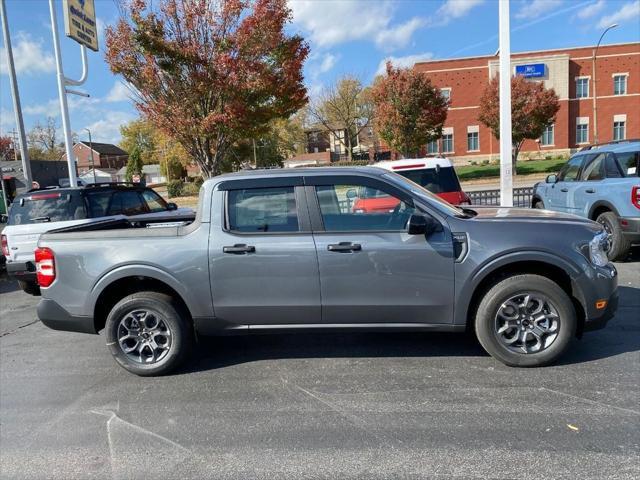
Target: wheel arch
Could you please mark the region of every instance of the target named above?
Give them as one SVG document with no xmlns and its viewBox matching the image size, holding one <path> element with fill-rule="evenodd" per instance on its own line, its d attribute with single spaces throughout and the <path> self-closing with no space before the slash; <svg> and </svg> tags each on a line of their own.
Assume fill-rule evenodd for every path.
<svg viewBox="0 0 640 480">
<path fill-rule="evenodd" d="M 585 317 L 585 299 L 579 286 L 573 279 L 571 272 L 576 273 L 576 267 L 555 255 L 545 254 L 541 255 L 533 254 L 502 257 L 480 269 L 474 277 L 468 292 L 464 297 L 469 300 L 458 303 L 467 306 L 462 312 L 458 311 L 456 315 L 456 323 L 464 323 L 469 331 L 473 331 L 473 324 L 477 310 L 482 298 L 490 288 L 501 280 L 510 276 L 520 274 L 531 274 L 543 276 L 555 282 L 567 293 L 575 308 L 578 322 L 577 336 L 581 336 L 584 327 Z"/>
<path fill-rule="evenodd" d="M 95 285 L 88 301 L 87 311 L 93 313 L 94 328 L 97 333 L 104 328 L 107 315 L 118 301 L 130 294 L 145 291 L 153 291 L 169 295 L 176 301 L 178 305 L 188 316 L 189 321 L 192 322 L 193 315 L 189 307 L 189 297 L 179 282 L 168 273 L 156 268 L 148 266 L 135 266 L 137 267 L 121 268 L 108 273 Z"/>
<path fill-rule="evenodd" d="M 599 215 L 608 211 L 612 212 L 617 216 L 619 216 L 617 209 L 610 202 L 606 200 L 598 200 L 592 205 L 589 211 L 588 218 L 592 220 L 596 220 Z"/>
</svg>

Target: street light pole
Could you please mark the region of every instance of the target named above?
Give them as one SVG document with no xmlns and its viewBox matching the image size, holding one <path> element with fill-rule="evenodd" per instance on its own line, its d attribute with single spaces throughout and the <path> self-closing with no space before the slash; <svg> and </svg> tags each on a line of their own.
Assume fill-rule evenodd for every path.
<svg viewBox="0 0 640 480">
<path fill-rule="evenodd" d="M 511 95 L 511 72 L 510 39 L 509 0 L 500 0 L 499 5 L 499 92 L 500 152 L 500 205 L 509 207 L 513 206 L 513 179 L 512 142 Z"/>
<path fill-rule="evenodd" d="M 97 182 L 96 177 L 96 173 L 95 169 L 93 152 L 92 141 L 91 132 L 88 128 L 84 128 L 88 133 L 89 137 L 90 151 L 90 156 L 92 171 L 93 171 L 94 183 L 95 185 Z"/>
<path fill-rule="evenodd" d="M 618 24 L 614 23 L 606 28 L 601 35 L 597 43 L 596 47 L 593 51 L 592 64 L 593 86 L 593 101 L 594 135 L 594 144 L 598 145 L 597 115 L 597 94 L 596 71 L 596 65 L 597 51 L 602 40 L 605 34 L 610 30 L 618 26 Z"/>
</svg>

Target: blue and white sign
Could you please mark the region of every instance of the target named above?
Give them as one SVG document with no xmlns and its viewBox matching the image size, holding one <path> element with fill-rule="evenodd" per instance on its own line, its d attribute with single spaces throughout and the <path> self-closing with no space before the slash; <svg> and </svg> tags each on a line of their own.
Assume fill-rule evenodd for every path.
<svg viewBox="0 0 640 480">
<path fill-rule="evenodd" d="M 538 64 L 516 65 L 515 70 L 515 74 L 527 78 L 545 77 L 546 66 L 543 62 Z"/>
</svg>

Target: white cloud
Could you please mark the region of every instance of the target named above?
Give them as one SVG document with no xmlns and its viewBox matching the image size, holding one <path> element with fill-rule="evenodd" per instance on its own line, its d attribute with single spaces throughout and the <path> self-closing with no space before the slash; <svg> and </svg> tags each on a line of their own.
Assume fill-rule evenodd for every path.
<svg viewBox="0 0 640 480">
<path fill-rule="evenodd" d="M 433 58 L 433 54 L 429 52 L 425 52 L 425 53 L 410 55 L 399 57 L 390 56 L 385 58 L 380 62 L 377 70 L 375 75 L 383 75 L 386 71 L 386 64 L 389 60 L 394 67 L 401 68 L 413 67 L 416 62 L 428 60 Z"/>
<path fill-rule="evenodd" d="M 440 19 L 439 23 L 445 22 L 446 23 L 454 19 L 459 18 L 465 15 L 473 8 L 483 3 L 485 0 L 448 0 L 437 10 L 436 17 Z"/>
<path fill-rule="evenodd" d="M 321 63 L 318 69 L 318 73 L 325 73 L 333 69 L 338 60 L 338 56 L 330 53 L 325 54 Z"/>
<path fill-rule="evenodd" d="M 105 102 L 116 102 L 129 101 L 131 97 L 131 92 L 129 87 L 125 83 L 118 81 L 116 81 L 109 92 L 105 98 Z"/>
<path fill-rule="evenodd" d="M 519 11 L 515 14 L 515 18 L 520 19 L 534 19 L 552 10 L 557 8 L 562 4 L 562 0 L 533 0 L 525 3 Z"/>
<path fill-rule="evenodd" d="M 45 102 L 36 104 L 27 105 L 23 107 L 23 113 L 29 115 L 44 117 L 56 117 L 60 115 L 60 105 L 58 99 L 52 99 Z"/>
<path fill-rule="evenodd" d="M 605 6 L 605 0 L 599 0 L 582 9 L 578 12 L 577 17 L 581 19 L 585 19 L 590 18 L 598 14 Z"/>
<path fill-rule="evenodd" d="M 603 17 L 598 24 L 598 28 L 605 28 L 614 23 L 620 23 L 634 19 L 640 19 L 640 0 L 630 2 L 626 3 L 617 11 L 612 14 Z"/>
<path fill-rule="evenodd" d="M 372 40 L 380 47 L 389 50 L 407 45 L 413 33 L 421 26 L 426 23 L 425 19 L 414 18 L 405 23 L 398 25 L 391 25 L 395 7 L 391 0 L 384 0 L 375 2 L 367 0 L 327 0 L 323 1 L 305 0 L 290 1 L 289 5 L 293 13 L 294 23 L 300 26 L 309 33 L 309 39 L 319 47 L 329 47 L 346 42 L 356 40 Z"/>
<path fill-rule="evenodd" d="M 46 73 L 55 71 L 55 61 L 52 53 L 43 50 L 43 44 L 42 40 L 35 40 L 28 34 L 21 31 L 16 36 L 12 43 L 12 48 L 16 73 L 19 74 L 23 73 L 27 74 Z M 4 46 L 0 49 L 0 73 L 8 75 L 8 68 L 6 50 Z"/>
<path fill-rule="evenodd" d="M 6 109 L 2 108 L 0 111 L 0 131 L 7 132 L 15 127 L 15 116 L 13 111 Z"/>
<path fill-rule="evenodd" d="M 93 140 L 98 142 L 115 143 L 119 142 L 121 138 L 120 129 L 121 126 L 135 119 L 137 117 L 129 112 L 115 111 L 103 111 L 100 119 L 84 126 L 91 131 Z"/>
</svg>

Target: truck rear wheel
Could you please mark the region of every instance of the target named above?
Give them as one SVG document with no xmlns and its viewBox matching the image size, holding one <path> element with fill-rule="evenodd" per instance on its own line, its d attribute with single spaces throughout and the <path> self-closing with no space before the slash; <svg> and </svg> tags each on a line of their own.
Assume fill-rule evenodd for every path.
<svg viewBox="0 0 640 480">
<path fill-rule="evenodd" d="M 613 261 L 625 259 L 629 251 L 630 247 L 630 242 L 625 237 L 620 226 L 618 219 L 615 213 L 609 211 L 601 214 L 597 217 L 596 221 L 602 225 L 611 237 L 611 245 L 608 254 L 609 259 Z"/>
<path fill-rule="evenodd" d="M 530 274 L 523 274 L 506 278 L 495 285 L 486 293 L 477 310 L 475 321 L 476 335 L 484 349 L 492 356 L 508 366 L 531 367 L 550 364 L 563 354 L 576 331 L 577 322 L 575 310 L 569 296 L 554 282 L 546 277 Z"/>
<path fill-rule="evenodd" d="M 158 292 L 138 292 L 125 297 L 113 307 L 107 318 L 105 327 L 107 344 L 116 361 L 125 369 L 140 376 L 153 376 L 167 374 L 181 365 L 188 356 L 193 346 L 193 331 L 186 315 L 172 297 Z"/>
</svg>

